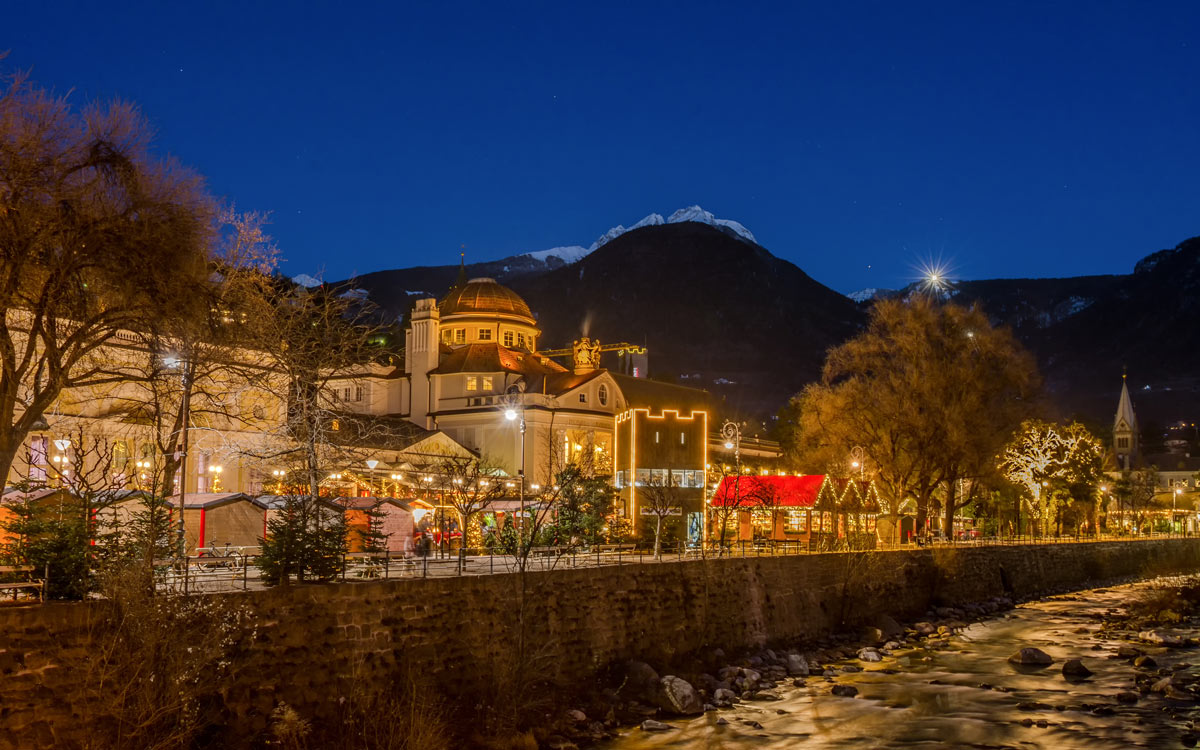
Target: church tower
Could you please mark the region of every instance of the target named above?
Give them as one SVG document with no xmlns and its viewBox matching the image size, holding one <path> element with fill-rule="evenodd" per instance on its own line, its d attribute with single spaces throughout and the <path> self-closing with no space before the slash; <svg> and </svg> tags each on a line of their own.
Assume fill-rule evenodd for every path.
<svg viewBox="0 0 1200 750">
<path fill-rule="evenodd" d="M 1138 428 L 1137 421 L 1128 390 L 1127 383 L 1123 374 L 1123 382 L 1113 428 L 1113 450 L 1117 460 L 1118 469 L 1129 470 L 1132 466 L 1139 449 L 1138 440 Z"/>
</svg>

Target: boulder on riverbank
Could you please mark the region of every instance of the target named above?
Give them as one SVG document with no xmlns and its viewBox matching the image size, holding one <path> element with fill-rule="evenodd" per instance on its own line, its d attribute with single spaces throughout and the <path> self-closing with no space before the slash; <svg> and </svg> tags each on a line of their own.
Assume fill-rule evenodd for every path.
<svg viewBox="0 0 1200 750">
<path fill-rule="evenodd" d="M 670 714 L 686 716 L 691 715 L 698 715 L 703 713 L 703 704 L 699 696 L 691 684 L 681 678 L 671 675 L 667 675 L 661 678 L 656 703 L 661 709 Z"/>
<path fill-rule="evenodd" d="M 659 692 L 660 680 L 656 671 L 649 665 L 643 661 L 632 660 L 625 664 L 623 672 L 623 680 L 619 690 L 622 697 L 645 703 L 655 703 Z"/>
<path fill-rule="evenodd" d="M 1038 648 L 1030 647 L 1026 647 L 1021 649 L 1008 658 L 1009 663 L 1025 666 L 1047 666 L 1053 663 L 1053 659 L 1046 653 Z"/>
</svg>

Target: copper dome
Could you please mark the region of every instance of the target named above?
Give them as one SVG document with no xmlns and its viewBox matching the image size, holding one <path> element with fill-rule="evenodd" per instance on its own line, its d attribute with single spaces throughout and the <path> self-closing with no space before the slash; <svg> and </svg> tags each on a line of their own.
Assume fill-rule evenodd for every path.
<svg viewBox="0 0 1200 750">
<path fill-rule="evenodd" d="M 537 324 L 528 305 L 519 295 L 490 278 L 474 278 L 464 285 L 453 288 L 438 306 L 443 317 L 455 314 L 503 314 L 515 316 L 525 319 L 531 326 Z"/>
</svg>

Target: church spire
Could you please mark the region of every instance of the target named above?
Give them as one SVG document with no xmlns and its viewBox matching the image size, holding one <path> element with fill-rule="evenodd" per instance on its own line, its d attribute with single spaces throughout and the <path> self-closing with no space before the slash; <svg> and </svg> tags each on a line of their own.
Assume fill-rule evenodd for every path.
<svg viewBox="0 0 1200 750">
<path fill-rule="evenodd" d="M 451 289 L 465 287 L 468 282 L 467 273 L 465 267 L 465 251 L 460 252 L 460 266 L 456 282 Z M 465 244 L 461 246 L 465 249 Z"/>
<path fill-rule="evenodd" d="M 1130 469 L 1138 450 L 1138 429 L 1136 416 L 1129 393 L 1126 374 L 1123 372 L 1123 382 L 1113 428 L 1114 452 L 1118 458 L 1118 464 L 1121 468 Z"/>
</svg>

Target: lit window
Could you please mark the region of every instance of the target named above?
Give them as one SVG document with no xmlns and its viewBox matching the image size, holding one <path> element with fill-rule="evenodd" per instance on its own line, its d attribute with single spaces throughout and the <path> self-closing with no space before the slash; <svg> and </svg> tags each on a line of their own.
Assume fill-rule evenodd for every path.
<svg viewBox="0 0 1200 750">
<path fill-rule="evenodd" d="M 478 384 L 476 376 L 466 376 L 466 391 L 474 391 L 478 390 Z"/>
<path fill-rule="evenodd" d="M 482 390 L 486 391 L 490 391 L 494 388 L 492 376 L 482 376 Z"/>
<path fill-rule="evenodd" d="M 584 391 L 579 394 L 579 402 L 582 403 L 586 404 L 587 402 L 587 395 Z"/>
<path fill-rule="evenodd" d="M 331 424 L 331 429 L 334 431 L 340 431 L 340 424 L 339 420 L 333 420 Z"/>
<path fill-rule="evenodd" d="M 685 444 L 685 433 L 681 432 L 680 435 L 680 444 L 683 445 Z"/>
<path fill-rule="evenodd" d="M 655 442 L 657 445 L 660 441 L 660 433 L 659 431 L 655 431 Z"/>
<path fill-rule="evenodd" d="M 452 331 L 449 329 L 443 329 L 441 332 L 442 341 L 446 343 L 450 343 L 452 339 Z"/>
<path fill-rule="evenodd" d="M 483 328 L 479 330 L 479 335 L 478 337 L 480 341 L 492 341 L 492 330 L 488 328 Z"/>
<path fill-rule="evenodd" d="M 608 402 L 608 393 L 606 385 L 602 384 L 598 387 L 598 401 L 601 406 L 606 406 Z"/>
<path fill-rule="evenodd" d="M 504 331 L 503 336 L 503 342 L 504 346 L 509 347 L 514 346 L 514 333 L 511 331 Z"/>
<path fill-rule="evenodd" d="M 455 343 L 465 343 L 466 339 L 466 332 L 465 328 L 458 328 L 454 330 L 454 339 Z"/>
<path fill-rule="evenodd" d="M 524 333 L 517 333 L 517 348 L 526 348 L 526 341 Z"/>
</svg>

